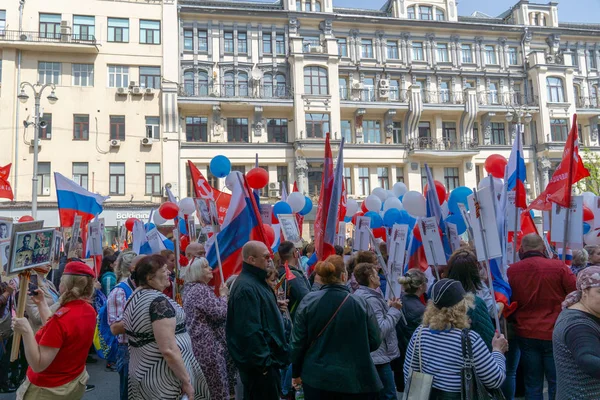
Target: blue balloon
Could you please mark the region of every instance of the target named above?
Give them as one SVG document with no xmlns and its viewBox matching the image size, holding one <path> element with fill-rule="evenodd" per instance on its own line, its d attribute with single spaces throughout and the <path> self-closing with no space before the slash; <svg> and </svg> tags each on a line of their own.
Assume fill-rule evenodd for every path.
<svg viewBox="0 0 600 400">
<path fill-rule="evenodd" d="M 273 210 L 273 214 L 277 216 L 277 215 L 284 214 L 292 214 L 292 209 L 290 205 L 286 202 L 282 201 L 279 201 L 274 205 Z"/>
<path fill-rule="evenodd" d="M 231 169 L 231 162 L 226 156 L 222 155 L 216 155 L 210 162 L 210 172 L 218 178 L 224 178 L 230 173 Z"/>
<path fill-rule="evenodd" d="M 446 220 L 446 222 L 455 224 L 457 227 L 457 232 L 459 235 L 463 234 L 466 230 L 467 228 L 465 224 L 464 220 L 461 214 L 451 214 Z"/>
<path fill-rule="evenodd" d="M 305 204 L 301 211 L 297 214 L 299 214 L 303 216 L 307 215 L 312 210 L 313 206 L 312 200 L 307 196 L 305 196 Z"/>
<path fill-rule="evenodd" d="M 153 229 L 157 227 L 156 226 L 154 223 L 150 222 L 144 225 L 145 231 L 148 232 Z"/>
<path fill-rule="evenodd" d="M 388 209 L 384 214 L 383 218 L 383 222 L 384 226 L 389 227 L 393 227 L 394 224 L 398 223 L 401 217 L 401 213 L 400 210 L 394 209 Z"/>
<path fill-rule="evenodd" d="M 403 201 L 403 197 L 404 195 L 400 196 L 397 198 L 402 202 Z"/>
<path fill-rule="evenodd" d="M 460 215 L 460 209 L 458 204 L 464 204 L 468 211 L 468 204 L 467 197 L 474 193 L 470 188 L 463 186 L 455 189 L 451 191 L 448 201 L 448 208 L 451 213 L 454 214 Z"/>
<path fill-rule="evenodd" d="M 352 219 L 352 217 L 350 217 L 346 216 L 345 218 L 344 216 L 344 222 L 346 223 L 350 223 Z"/>
<path fill-rule="evenodd" d="M 410 215 L 407 211 L 403 210 L 400 210 L 400 215 L 397 221 L 397 223 L 401 224 L 405 224 L 409 226 L 409 230 L 412 231 L 413 228 L 416 223 L 416 219 Z"/>
<path fill-rule="evenodd" d="M 383 226 L 383 220 L 380 215 L 376 212 L 372 211 L 368 211 L 370 212 L 365 213 L 365 216 L 370 218 L 370 228 L 373 229 L 379 228 Z"/>
<path fill-rule="evenodd" d="M 583 233 L 584 235 L 588 233 L 589 232 L 591 228 L 590 224 L 589 224 L 585 222 L 583 224 Z"/>
</svg>

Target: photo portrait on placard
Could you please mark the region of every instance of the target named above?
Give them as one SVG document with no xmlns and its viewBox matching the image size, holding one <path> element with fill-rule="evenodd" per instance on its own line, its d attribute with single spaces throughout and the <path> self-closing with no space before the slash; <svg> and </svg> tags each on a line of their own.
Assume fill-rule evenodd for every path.
<svg viewBox="0 0 600 400">
<path fill-rule="evenodd" d="M 60 259 L 61 252 L 63 245 L 63 238 L 60 232 L 56 230 L 55 234 L 52 247 L 52 262 L 56 264 L 58 264 Z"/>
<path fill-rule="evenodd" d="M 11 218 L 4 218 L 0 217 L 0 242 L 4 241 L 8 241 L 11 239 L 13 222 Z"/>
<path fill-rule="evenodd" d="M 0 243 L 0 263 L 2 267 L 2 275 L 7 275 L 8 269 L 8 263 L 10 256 L 10 242 L 2 242 L 4 243 Z"/>
<path fill-rule="evenodd" d="M 49 264 L 52 260 L 52 250 L 54 243 L 54 236 L 55 230 L 52 228 L 33 231 L 27 231 L 15 233 L 13 248 L 11 249 L 12 255 L 8 271 L 9 274 L 14 274 L 26 269 Z"/>
</svg>

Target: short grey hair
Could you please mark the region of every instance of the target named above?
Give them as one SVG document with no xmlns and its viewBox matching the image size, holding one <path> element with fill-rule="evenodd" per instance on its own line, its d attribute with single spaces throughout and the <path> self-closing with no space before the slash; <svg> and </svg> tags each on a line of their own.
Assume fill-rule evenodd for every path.
<svg viewBox="0 0 600 400">
<path fill-rule="evenodd" d="M 580 249 L 576 250 L 573 250 L 572 259 L 572 265 L 575 266 L 586 266 L 588 262 L 589 256 L 589 255 L 586 249 Z"/>
<path fill-rule="evenodd" d="M 117 258 L 116 263 L 115 272 L 116 270 L 117 282 L 123 278 L 131 276 L 130 267 L 136 256 L 138 255 L 132 251 L 128 251 L 126 252 L 121 252 Z"/>
<path fill-rule="evenodd" d="M 203 257 L 200 258 L 195 258 L 193 262 L 189 266 L 185 268 L 185 272 L 183 278 L 185 283 L 191 283 L 200 281 L 203 275 L 202 270 L 210 265 L 207 259 Z"/>
</svg>

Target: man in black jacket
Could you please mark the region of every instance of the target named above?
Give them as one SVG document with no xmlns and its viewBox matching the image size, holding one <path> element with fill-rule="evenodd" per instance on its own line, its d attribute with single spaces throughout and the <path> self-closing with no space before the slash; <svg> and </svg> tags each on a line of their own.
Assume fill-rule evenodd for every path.
<svg viewBox="0 0 600 400">
<path fill-rule="evenodd" d="M 290 311 L 290 315 L 293 321 L 297 308 L 301 301 L 311 290 L 310 284 L 304 274 L 299 268 L 299 260 L 300 254 L 298 249 L 296 249 L 293 243 L 289 241 L 284 241 L 279 245 L 278 252 L 280 257 L 281 263 L 278 269 L 279 278 L 285 277 L 285 263 L 287 262 L 290 270 L 295 277 L 295 279 L 289 280 L 282 285 L 286 290 L 286 297 L 289 301 L 288 307 Z"/>
<path fill-rule="evenodd" d="M 244 400 L 278 400 L 281 382 L 279 369 L 286 367 L 289 363 L 288 345 L 285 337 L 282 319 L 274 293 L 266 282 L 267 274 L 266 269 L 272 264 L 270 251 L 262 242 L 250 241 L 242 249 L 243 264 L 242 271 L 232 287 L 228 304 L 226 327 L 226 336 L 229 353 L 239 369 L 241 379 L 244 386 Z"/>
</svg>

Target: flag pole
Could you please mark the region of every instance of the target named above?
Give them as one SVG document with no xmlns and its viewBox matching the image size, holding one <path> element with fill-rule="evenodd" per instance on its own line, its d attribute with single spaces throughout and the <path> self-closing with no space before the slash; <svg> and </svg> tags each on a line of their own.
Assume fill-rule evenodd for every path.
<svg viewBox="0 0 600 400">
<path fill-rule="evenodd" d="M 563 241 L 563 253 L 561 258 L 563 263 L 566 261 L 566 257 L 568 241 L 568 237 L 570 220 L 572 191 L 572 185 L 573 163 L 578 161 L 572 154 L 575 147 L 574 138 L 572 138 L 570 144 L 571 142 L 571 153 L 569 163 L 568 178 L 568 190 L 566 194 L 567 204 L 567 210 L 565 220 L 564 234 Z M 574 113 L 573 120 L 573 127 L 576 127 L 577 117 Z"/>
<path fill-rule="evenodd" d="M 434 260 L 434 270 L 436 277 L 439 282 L 440 278 L 440 277 L 438 269 L 438 263 L 435 254 L 432 241 L 428 241 L 428 242 L 432 256 Z"/>
</svg>

